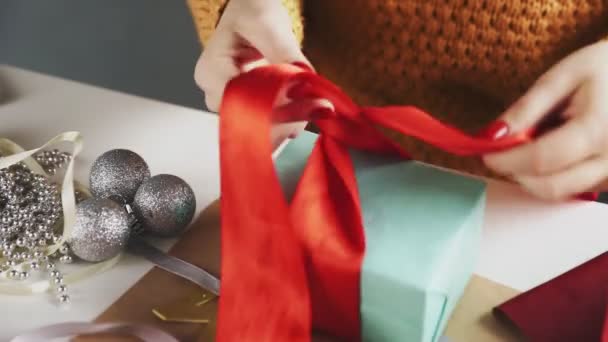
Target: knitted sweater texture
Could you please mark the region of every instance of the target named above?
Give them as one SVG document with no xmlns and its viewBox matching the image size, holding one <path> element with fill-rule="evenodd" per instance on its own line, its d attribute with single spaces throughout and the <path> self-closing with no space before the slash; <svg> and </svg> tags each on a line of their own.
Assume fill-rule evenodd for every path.
<svg viewBox="0 0 608 342">
<path fill-rule="evenodd" d="M 293 18 L 293 29 L 305 52 L 319 73 L 338 84 L 361 105 L 395 105 L 402 104 L 418 106 L 444 121 L 470 133 L 475 133 L 494 119 L 510 104 L 525 92 L 539 76 L 560 60 L 576 50 L 608 36 L 608 0 L 282 0 Z M 417 160 L 476 174 L 490 175 L 479 159 L 450 156 L 411 138 L 393 135 Z M 203 46 L 212 33 L 226 0 L 188 0 L 189 5 Z"/>
</svg>

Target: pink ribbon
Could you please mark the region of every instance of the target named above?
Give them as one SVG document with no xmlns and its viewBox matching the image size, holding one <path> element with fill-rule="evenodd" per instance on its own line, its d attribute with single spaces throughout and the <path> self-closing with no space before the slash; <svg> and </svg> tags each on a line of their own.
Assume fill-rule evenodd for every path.
<svg viewBox="0 0 608 342">
<path fill-rule="evenodd" d="M 52 339 L 78 336 L 79 335 L 88 335 L 104 333 L 115 333 L 137 337 L 145 342 L 180 342 L 175 338 L 162 330 L 149 326 L 124 323 L 99 323 L 77 322 L 67 322 L 43 327 L 27 332 L 14 338 L 9 342 L 34 342 L 47 341 Z"/>
</svg>

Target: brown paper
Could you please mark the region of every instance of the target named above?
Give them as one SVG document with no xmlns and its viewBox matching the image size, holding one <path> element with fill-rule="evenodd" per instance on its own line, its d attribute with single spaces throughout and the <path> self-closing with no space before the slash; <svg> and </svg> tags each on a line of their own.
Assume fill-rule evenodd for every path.
<svg viewBox="0 0 608 342">
<path fill-rule="evenodd" d="M 512 326 L 507 325 L 505 322 L 498 322 L 491 312 L 494 307 L 517 295 L 517 291 L 479 276 L 473 276 L 467 287 L 463 296 L 460 300 L 449 321 L 446 330 L 446 335 L 449 337 L 451 342 L 475 342 L 479 341 L 488 342 L 514 342 L 523 341 L 523 339 Z"/>
<path fill-rule="evenodd" d="M 217 300 L 205 304 L 209 313 L 209 324 L 182 323 L 164 322 L 152 313 L 153 309 L 177 305 L 190 297 L 202 291 L 197 286 L 168 272 L 155 268 L 141 279 L 118 300 L 97 318 L 96 322 L 129 322 L 154 325 L 173 335 L 181 341 L 209 342 L 214 341 Z M 482 278 L 474 276 L 447 326 L 446 332 L 451 342 L 469 342 L 520 341 L 514 331 L 503 324 L 499 324 L 490 313 L 492 308 L 515 295 L 516 291 Z M 207 270 L 214 275 L 219 275 L 219 242 L 219 206 L 217 202 L 204 211 L 193 225 L 173 248 L 170 253 Z M 94 337 L 80 337 L 77 341 L 94 341 L 109 342 L 138 340 L 115 336 L 96 336 Z M 338 341 L 319 334 L 315 336 L 315 341 Z"/>
</svg>

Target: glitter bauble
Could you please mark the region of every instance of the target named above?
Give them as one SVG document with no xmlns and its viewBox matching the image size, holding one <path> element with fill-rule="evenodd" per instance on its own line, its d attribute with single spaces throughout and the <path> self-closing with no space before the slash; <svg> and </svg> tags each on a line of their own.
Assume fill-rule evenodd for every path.
<svg viewBox="0 0 608 342">
<path fill-rule="evenodd" d="M 191 221 L 195 212 L 196 206 L 196 201 L 194 193 L 190 186 L 183 180 L 176 176 L 165 174 L 161 174 L 153 177 L 143 183 L 136 193 L 133 205 L 135 215 L 146 231 L 157 235 L 169 237 L 177 235 L 185 229 Z"/>
<path fill-rule="evenodd" d="M 150 171 L 146 162 L 137 154 L 129 150 L 121 149 L 115 149 L 107 152 L 98 157 L 93 164 L 90 174 L 90 188 L 93 195 L 99 198 L 119 198 L 127 203 L 131 202 L 138 188 L 146 179 L 150 178 Z"/>
<path fill-rule="evenodd" d="M 103 261 L 111 258 L 119 254 L 124 248 L 130 235 L 129 222 L 128 216 L 122 206 L 111 200 L 107 199 L 90 198 L 80 203 L 77 207 L 76 222 L 69 237 L 67 238 L 67 242 L 74 255 L 86 261 L 95 262 Z"/>
</svg>

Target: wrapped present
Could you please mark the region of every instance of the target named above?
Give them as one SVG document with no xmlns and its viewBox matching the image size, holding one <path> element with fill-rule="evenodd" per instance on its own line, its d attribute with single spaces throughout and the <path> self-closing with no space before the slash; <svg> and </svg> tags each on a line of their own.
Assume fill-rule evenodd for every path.
<svg viewBox="0 0 608 342">
<path fill-rule="evenodd" d="M 360 308 L 362 336 L 365 341 L 437 341 L 445 326 L 472 273 L 478 248 L 485 201 L 485 186 L 482 181 L 441 170 L 417 162 L 367 153 L 352 151 L 351 155 L 354 165 L 364 221 L 366 247 L 360 279 L 361 299 Z M 291 197 L 316 140 L 317 135 L 306 132 L 287 145 L 277 160 L 276 167 L 287 197 Z"/>
<path fill-rule="evenodd" d="M 415 137 L 453 154 L 473 156 L 510 148 L 529 141 L 529 131 L 496 140 L 486 137 L 471 137 L 414 107 L 360 108 L 333 84 L 301 66 L 279 65 L 257 68 L 229 81 L 220 110 L 220 139 L 222 252 L 221 279 L 216 341 L 309 341 L 315 328 L 347 341 L 378 340 L 436 341 L 471 273 L 480 226 L 483 201 L 483 184 L 412 162 L 398 162 L 395 158 L 408 158 L 408 154 L 377 126 Z M 292 122 L 312 119 L 321 135 L 301 151 L 298 169 L 290 182 L 296 187 L 288 202 L 272 161 L 273 145 L 269 137 L 275 122 Z M 287 98 L 295 101 L 316 98 L 328 99 L 334 110 L 304 114 L 279 106 Z"/>
</svg>

